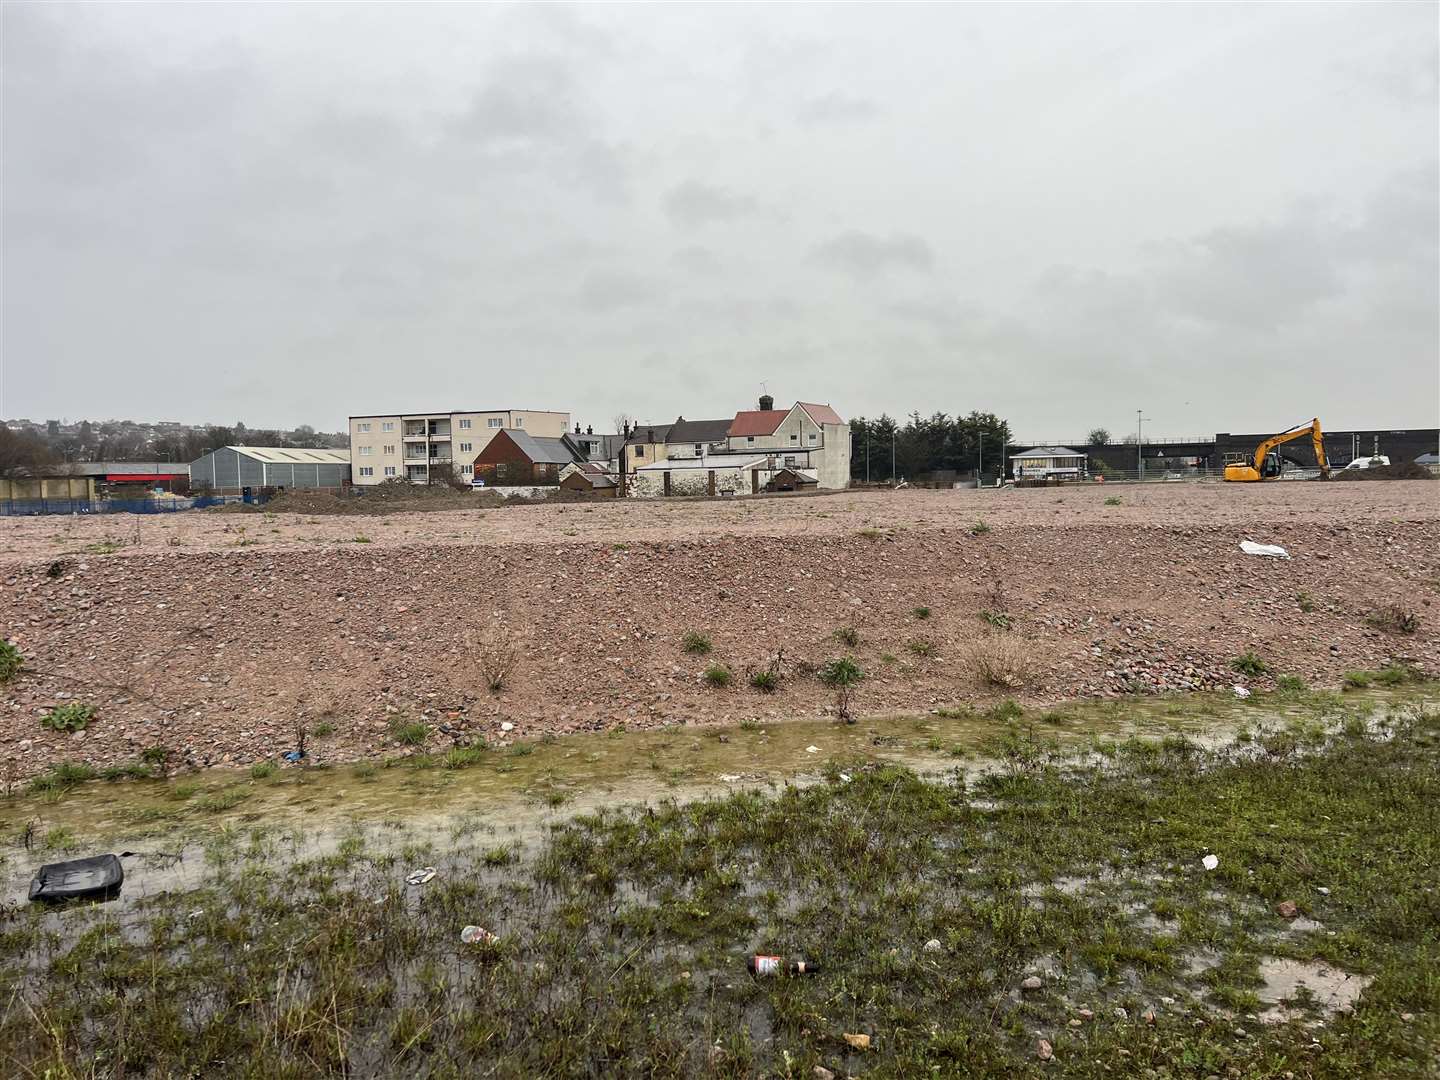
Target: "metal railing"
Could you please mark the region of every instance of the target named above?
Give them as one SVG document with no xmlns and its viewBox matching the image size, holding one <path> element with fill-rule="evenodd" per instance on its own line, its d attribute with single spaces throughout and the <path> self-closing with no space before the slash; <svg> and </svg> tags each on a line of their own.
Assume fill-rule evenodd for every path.
<svg viewBox="0 0 1440 1080">
<path fill-rule="evenodd" d="M 195 498 L 131 499 L 43 498 L 0 500 L 0 516 L 29 516 L 71 514 L 97 515 L 123 513 L 152 514 L 177 512 L 245 501 L 243 496 L 200 496 Z M 248 501 L 259 503 L 262 499 L 254 498 Z"/>
<path fill-rule="evenodd" d="M 1146 446 L 1156 446 L 1190 444 L 1216 444 L 1214 433 L 1192 436 L 1174 436 L 1156 437 L 1144 436 L 1141 445 Z M 1053 440 L 1049 439 L 1029 441 L 1013 439 L 1008 441 L 1007 446 L 1011 451 L 1028 449 L 1045 446 L 1077 448 L 1091 445 L 1087 437 L 1076 440 Z M 1123 434 L 1120 438 L 1113 438 L 1103 445 L 1110 447 L 1135 447 L 1134 439 L 1127 441 Z"/>
</svg>

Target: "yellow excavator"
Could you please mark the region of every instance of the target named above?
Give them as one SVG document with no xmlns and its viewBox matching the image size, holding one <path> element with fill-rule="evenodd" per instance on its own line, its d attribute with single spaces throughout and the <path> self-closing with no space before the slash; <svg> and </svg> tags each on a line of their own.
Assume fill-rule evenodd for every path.
<svg viewBox="0 0 1440 1080">
<path fill-rule="evenodd" d="M 1253 459 L 1243 454 L 1227 454 L 1224 471 L 1224 481 L 1251 482 L 1272 479 L 1280 476 L 1282 469 L 1281 459 L 1275 448 L 1280 445 L 1308 434 L 1312 438 L 1315 456 L 1320 469 L 1322 479 L 1330 479 L 1330 468 L 1325 452 L 1320 422 L 1317 418 L 1271 437 L 1260 443 L 1254 452 Z"/>
</svg>

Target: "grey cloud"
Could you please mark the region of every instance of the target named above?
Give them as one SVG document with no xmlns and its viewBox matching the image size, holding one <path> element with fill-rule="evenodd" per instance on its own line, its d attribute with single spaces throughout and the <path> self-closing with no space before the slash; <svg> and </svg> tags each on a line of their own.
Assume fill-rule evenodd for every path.
<svg viewBox="0 0 1440 1080">
<path fill-rule="evenodd" d="M 717 186 L 689 179 L 674 188 L 666 195 L 665 204 L 667 213 L 676 224 L 688 227 L 699 227 L 714 223 L 731 221 L 754 214 L 759 209 L 754 199 Z"/>
<path fill-rule="evenodd" d="M 483 145 L 491 145 L 511 140 L 534 143 L 572 140 L 588 131 L 589 125 L 573 73 L 562 60 L 542 56 L 508 57 L 495 64 L 485 85 L 476 92 L 467 110 L 456 121 L 455 128 L 458 133 Z"/>
<path fill-rule="evenodd" d="M 888 236 L 878 236 L 851 230 L 843 233 L 816 246 L 811 254 L 816 261 L 861 279 L 869 279 L 893 269 L 929 273 L 934 267 L 934 256 L 928 244 L 917 236 L 898 233 Z"/>
<path fill-rule="evenodd" d="M 879 106 L 873 101 L 836 92 L 809 99 L 799 110 L 799 118 L 805 123 L 815 125 L 841 125 L 865 122 L 876 118 L 880 113 Z"/>
<path fill-rule="evenodd" d="M 651 283 L 640 276 L 623 271 L 609 270 L 598 270 L 587 275 L 582 284 L 578 296 L 579 302 L 585 309 L 595 312 L 606 312 L 643 305 L 657 298 L 657 291 Z"/>
<path fill-rule="evenodd" d="M 712 277 L 719 273 L 722 267 L 722 262 L 714 252 L 706 248 L 697 246 L 689 246 L 673 251 L 670 261 L 674 266 L 690 274 L 700 277 Z"/>
<path fill-rule="evenodd" d="M 1440 272 L 1433 10 L 1421 5 L 1235 7 L 1222 18 L 1195 6 L 1057 8 L 1042 20 L 1017 7 L 880 6 L 646 9 L 624 6 L 2 5 L 3 411 L 16 416 L 130 415 L 340 427 L 347 412 L 433 404 L 433 386 L 451 386 L 459 398 L 650 418 L 724 414 L 749 402 L 765 380 L 778 397 L 829 397 L 845 414 L 995 408 L 1022 431 L 1067 439 L 1099 423 L 1120 431 L 1141 404 L 1167 431 L 1254 430 L 1316 413 L 1334 426 L 1434 424 L 1440 389 Z"/>
</svg>

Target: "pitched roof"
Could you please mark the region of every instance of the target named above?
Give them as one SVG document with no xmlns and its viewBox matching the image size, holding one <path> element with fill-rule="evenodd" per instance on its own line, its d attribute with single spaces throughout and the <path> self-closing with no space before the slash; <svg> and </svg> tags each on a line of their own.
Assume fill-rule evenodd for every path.
<svg viewBox="0 0 1440 1080">
<path fill-rule="evenodd" d="M 1049 447 L 1039 447 L 1010 455 L 1011 459 L 1020 458 L 1045 457 L 1088 457 L 1086 453 L 1063 447 L 1047 446 Z"/>
<path fill-rule="evenodd" d="M 680 418 L 671 426 L 666 442 L 678 444 L 718 442 L 724 440 L 729 433 L 732 422 L 730 418 L 711 420 L 687 420 Z"/>
<path fill-rule="evenodd" d="M 738 411 L 730 425 L 728 433 L 730 437 L 740 437 L 770 435 L 776 431 L 790 410 L 772 410 Z"/>
<path fill-rule="evenodd" d="M 564 464 L 583 461 L 584 457 L 567 437 L 554 438 L 533 436 L 522 429 L 501 429 L 496 436 L 507 435 L 533 463 Z"/>
<path fill-rule="evenodd" d="M 350 464 L 350 455 L 349 450 L 294 448 L 259 447 L 238 445 L 227 447 L 238 453 L 264 463 L 290 464 Z"/>
<path fill-rule="evenodd" d="M 652 443 L 659 444 L 667 442 L 673 424 L 637 424 L 633 427 L 631 436 L 626 440 L 626 446 L 638 443 Z"/>
<path fill-rule="evenodd" d="M 834 424 L 842 425 L 845 423 L 836 411 L 828 404 L 820 404 L 797 402 L 800 408 L 804 410 L 817 425 Z"/>
</svg>

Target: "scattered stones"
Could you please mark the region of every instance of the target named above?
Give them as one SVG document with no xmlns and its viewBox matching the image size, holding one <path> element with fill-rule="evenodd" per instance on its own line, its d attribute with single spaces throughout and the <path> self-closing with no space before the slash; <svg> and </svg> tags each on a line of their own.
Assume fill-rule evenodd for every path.
<svg viewBox="0 0 1440 1080">
<path fill-rule="evenodd" d="M 843 1036 L 845 1042 L 855 1049 L 860 1050 L 868 1050 L 871 1044 L 871 1037 L 869 1034 L 859 1033 L 854 1034 L 846 1033 Z"/>
<path fill-rule="evenodd" d="M 943 945 L 937 938 L 933 938 L 926 941 L 923 946 L 923 951 L 931 953 L 935 953 L 943 951 Z"/>
<path fill-rule="evenodd" d="M 1044 984 L 1042 979 L 1038 976 L 1033 975 L 1024 979 L 1021 984 L 1021 990 L 1027 992 L 1035 992 L 1041 990 Z"/>
<path fill-rule="evenodd" d="M 815 1065 L 812 1070 L 812 1075 L 815 1080 L 834 1080 L 835 1074 L 832 1070 L 819 1065 Z"/>
<path fill-rule="evenodd" d="M 1047 1039 L 1042 1038 L 1038 1040 L 1036 1051 L 1036 1056 L 1042 1061 L 1049 1061 L 1053 1059 L 1054 1055 L 1053 1046 Z"/>
<path fill-rule="evenodd" d="M 1294 901 L 1288 900 L 1279 902 L 1276 907 L 1276 913 L 1287 919 L 1293 919 L 1297 917 L 1299 913 L 1298 905 Z"/>
</svg>

